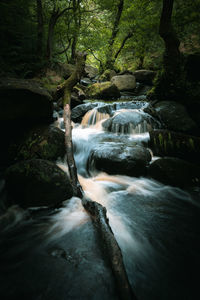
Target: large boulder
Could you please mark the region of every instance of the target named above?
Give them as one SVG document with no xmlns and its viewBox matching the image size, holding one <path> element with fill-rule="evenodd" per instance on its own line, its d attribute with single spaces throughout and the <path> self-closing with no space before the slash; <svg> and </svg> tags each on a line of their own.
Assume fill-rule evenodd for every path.
<svg viewBox="0 0 200 300">
<path fill-rule="evenodd" d="M 32 158 L 44 159 L 48 160 L 55 161 L 59 158 L 63 158 L 65 154 L 65 141 L 64 132 L 58 128 L 52 125 L 47 126 L 45 125 L 43 126 L 36 127 L 27 133 L 25 135 L 21 141 L 17 143 L 13 143 L 10 147 L 10 159 L 15 161 L 34 159 Z"/>
<path fill-rule="evenodd" d="M 171 101 L 163 101 L 156 103 L 154 107 L 159 117 L 164 124 L 166 128 L 167 129 L 175 131 L 178 131 L 186 133 L 193 133 L 197 128 L 197 127 L 196 123 L 192 120 L 187 111 L 185 107 L 181 104 L 177 102 Z"/>
<path fill-rule="evenodd" d="M 136 70 L 133 74 L 135 77 L 137 82 L 138 82 L 151 85 L 156 74 L 156 72 L 155 71 L 142 69 L 143 70 Z"/>
<path fill-rule="evenodd" d="M 149 176 L 165 184 L 169 184 L 169 185 L 181 187 L 181 188 L 193 186 L 200 186 L 200 167 L 197 166 L 181 159 L 175 158 L 170 157 L 172 158 L 165 157 L 167 158 L 161 158 L 157 160 L 156 160 L 149 166 L 148 173 Z"/>
<path fill-rule="evenodd" d="M 11 121 L 18 121 L 25 120 L 28 122 L 38 121 L 43 122 L 48 122 L 52 119 L 53 109 L 53 105 L 52 98 L 46 89 L 42 88 L 39 84 L 33 81 L 20 79 L 6 78 L 8 79 L 0 79 L 0 122 Z"/>
<path fill-rule="evenodd" d="M 129 133 L 133 132 L 138 133 L 149 132 L 152 128 L 156 128 L 160 125 L 149 115 L 141 111 L 135 110 L 130 110 L 128 111 L 123 111 L 116 114 L 112 117 L 102 123 L 103 128 L 107 131 L 117 133 Z"/>
<path fill-rule="evenodd" d="M 120 93 L 119 90 L 115 84 L 114 84 L 109 81 L 105 82 L 99 83 L 96 83 L 88 87 L 86 91 L 88 98 L 99 99 L 106 99 L 104 100 L 111 99 L 116 99 L 120 97 Z"/>
<path fill-rule="evenodd" d="M 104 171 L 110 174 L 122 174 L 132 176 L 141 176 L 145 174 L 147 164 L 148 164 L 151 159 L 150 152 L 146 148 L 139 145 L 135 145 L 134 147 L 128 146 L 123 143 L 109 142 L 102 142 L 94 148 L 91 152 L 89 159 L 89 164 L 93 170 L 93 168 L 99 170 Z"/>
<path fill-rule="evenodd" d="M 135 76 L 131 75 L 120 75 L 112 77 L 111 82 L 116 85 L 119 90 L 122 91 L 126 90 L 126 91 L 130 90 L 134 90 L 136 86 L 136 83 Z"/>
<path fill-rule="evenodd" d="M 87 64 L 85 66 L 85 71 L 86 77 L 90 78 L 91 79 L 95 78 L 98 74 L 98 69 Z"/>
<path fill-rule="evenodd" d="M 29 207 L 48 206 L 57 206 L 63 201 L 72 197 L 73 196 L 72 187 L 70 183 L 69 179 L 66 173 L 62 170 L 55 164 L 49 161 L 38 159 L 34 159 L 32 160 L 23 161 L 10 166 L 6 171 L 6 188 L 8 192 L 8 205 L 17 204 L 25 208 Z"/>
</svg>

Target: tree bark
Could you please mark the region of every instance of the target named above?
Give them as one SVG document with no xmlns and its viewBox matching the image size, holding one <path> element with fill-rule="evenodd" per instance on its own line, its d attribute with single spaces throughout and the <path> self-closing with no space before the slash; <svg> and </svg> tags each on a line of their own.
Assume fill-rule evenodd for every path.
<svg viewBox="0 0 200 300">
<path fill-rule="evenodd" d="M 171 21 L 174 0 L 163 0 L 163 6 L 160 20 L 159 33 L 162 39 L 164 40 L 165 46 L 164 60 L 163 60 L 165 72 L 170 76 L 174 77 L 173 74 L 174 76 L 178 70 L 179 73 L 180 63 L 180 52 L 179 50 L 180 42 L 173 28 Z"/>
<path fill-rule="evenodd" d="M 57 22 L 60 17 L 68 10 L 72 9 L 72 7 L 70 7 L 66 8 L 61 11 L 58 9 L 54 8 L 51 15 L 49 22 L 48 30 L 47 45 L 46 56 L 48 64 L 49 63 L 51 62 L 53 50 L 53 45 L 54 29 Z"/>
<path fill-rule="evenodd" d="M 83 73 L 85 65 L 86 55 L 85 53 L 77 53 L 76 69 L 75 70 L 72 74 L 62 85 L 58 87 L 59 92 L 62 93 L 63 97 L 63 110 L 64 108 L 63 114 L 65 129 L 65 140 L 66 152 L 67 160 L 69 171 L 71 183 L 73 188 L 73 192 L 74 196 L 77 196 L 81 198 L 83 194 L 82 189 L 78 180 L 77 171 L 74 159 L 73 152 L 72 136 L 71 131 L 71 111 L 70 107 L 71 97 L 71 92 L 73 88 L 81 78 L 81 74 Z"/>
<path fill-rule="evenodd" d="M 114 23 L 111 36 L 108 45 L 108 49 L 107 54 L 106 61 L 105 65 L 104 70 L 108 69 L 112 69 L 114 68 L 114 64 L 115 60 L 113 53 L 113 45 L 114 43 L 119 30 L 119 25 L 121 17 L 123 10 L 124 4 L 124 0 L 119 0 L 117 8 L 117 12 Z"/>
<path fill-rule="evenodd" d="M 108 262 L 112 270 L 119 296 L 119 299 L 124 300 L 136 300 L 136 297 L 133 292 L 129 283 L 129 282 L 123 261 L 123 258 L 119 247 L 111 228 L 109 224 L 109 221 L 106 215 L 106 208 L 100 204 L 96 202 L 94 202 L 87 198 L 83 198 L 82 203 L 84 207 L 90 214 L 93 222 L 99 234 L 101 246 L 104 256 L 106 256 Z"/>
<path fill-rule="evenodd" d="M 44 56 L 43 55 L 43 34 L 44 30 L 43 13 L 42 0 L 37 0 L 37 55 L 40 57 Z"/>
<path fill-rule="evenodd" d="M 78 40 L 79 32 L 80 34 L 81 21 L 80 4 L 80 0 L 73 0 L 73 17 L 74 21 L 75 31 L 73 35 L 71 47 L 71 57 L 70 62 L 73 64 L 75 62 L 76 56 L 76 52 Z"/>
</svg>

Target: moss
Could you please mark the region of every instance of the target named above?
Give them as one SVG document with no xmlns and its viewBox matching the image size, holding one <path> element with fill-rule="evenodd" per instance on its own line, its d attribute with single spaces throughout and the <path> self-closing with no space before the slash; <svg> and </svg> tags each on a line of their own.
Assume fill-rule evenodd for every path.
<svg viewBox="0 0 200 300">
<path fill-rule="evenodd" d="M 163 137 L 161 133 L 158 135 L 160 146 L 163 147 Z"/>
<path fill-rule="evenodd" d="M 189 140 L 189 144 L 192 149 L 194 150 L 195 149 L 195 145 L 193 139 L 191 137 Z"/>
</svg>

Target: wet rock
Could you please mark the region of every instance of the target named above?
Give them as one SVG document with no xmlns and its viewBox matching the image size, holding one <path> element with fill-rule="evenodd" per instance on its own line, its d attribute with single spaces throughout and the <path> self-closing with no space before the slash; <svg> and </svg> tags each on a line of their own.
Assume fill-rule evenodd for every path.
<svg viewBox="0 0 200 300">
<path fill-rule="evenodd" d="M 51 161 L 55 161 L 59 158 L 63 158 L 65 154 L 65 141 L 64 132 L 58 128 L 52 125 L 47 126 L 43 126 L 37 127 L 28 132 L 19 142 L 11 145 L 9 150 L 10 154 L 10 160 L 15 162 L 18 161 L 32 159 L 34 158 L 50 160 Z"/>
<path fill-rule="evenodd" d="M 133 111 L 128 110 L 130 111 L 121 112 L 117 114 L 105 121 L 102 125 L 104 129 L 111 132 L 120 133 L 129 133 L 133 132 L 138 133 L 148 132 L 149 131 L 153 128 L 158 127 L 158 123 L 149 115 L 142 112 L 131 110 Z"/>
<path fill-rule="evenodd" d="M 8 192 L 8 205 L 17 204 L 24 208 L 28 207 L 49 206 L 54 206 L 58 205 L 63 201 L 72 197 L 72 187 L 68 178 L 67 174 L 62 170 L 55 164 L 49 161 L 38 159 L 33 159 L 31 160 L 23 161 L 15 164 L 9 167 L 6 171 L 6 188 Z"/>
<path fill-rule="evenodd" d="M 157 113 L 160 118 L 165 125 L 166 129 L 183 132 L 186 133 L 191 133 L 196 130 L 197 126 L 195 122 L 192 120 L 187 111 L 185 107 L 181 104 L 177 102 L 171 101 L 163 101 L 156 103 L 154 106 Z"/>
<path fill-rule="evenodd" d="M 28 123 L 36 121 L 44 122 L 48 122 L 52 120 L 53 109 L 53 105 L 52 98 L 46 89 L 42 88 L 39 84 L 33 81 L 29 80 L 17 79 L 10 78 L 0 79 L 0 122 L 9 121 L 16 121 L 26 120 Z"/>
<path fill-rule="evenodd" d="M 91 81 L 92 80 L 86 77 L 85 77 L 81 79 L 80 83 L 85 86 L 87 86 L 93 84 L 93 82 Z"/>
<path fill-rule="evenodd" d="M 156 74 L 156 72 L 155 71 L 142 69 L 143 70 L 136 70 L 133 74 L 135 77 L 137 82 L 143 83 L 146 84 L 152 85 L 152 82 Z"/>
<path fill-rule="evenodd" d="M 85 103 L 87 104 L 83 104 L 79 105 L 72 109 L 71 114 L 71 120 L 76 123 L 81 123 L 81 121 L 84 115 L 90 110 L 91 110 L 99 104 L 97 103 Z"/>
<path fill-rule="evenodd" d="M 155 161 L 149 166 L 148 171 L 148 175 L 153 178 L 165 184 L 176 186 L 183 188 L 189 187 L 192 186 L 199 186 L 200 184 L 200 167 L 198 167 L 198 166 L 178 158 L 172 158 L 165 157 L 167 158 L 161 158 Z"/>
<path fill-rule="evenodd" d="M 128 146 L 122 143 L 109 142 L 101 143 L 92 150 L 89 159 L 89 165 L 93 168 L 99 170 L 104 171 L 110 174 L 122 174 L 132 176 L 140 176 L 145 174 L 146 170 L 146 165 L 150 162 L 151 158 L 150 152 L 145 148 L 139 145 L 135 145 L 134 147 Z"/>
<path fill-rule="evenodd" d="M 98 99 L 102 99 L 109 100 L 114 98 L 116 99 L 120 97 L 120 93 L 119 90 L 116 85 L 110 82 L 110 81 L 106 81 L 108 82 L 96 83 L 88 87 L 86 91 L 86 94 L 88 98 Z"/>
<path fill-rule="evenodd" d="M 125 91 L 130 90 L 134 90 L 136 86 L 136 81 L 134 76 L 132 75 L 120 75 L 112 77 L 111 82 L 116 85 L 119 90 L 122 91 L 127 90 Z"/>
</svg>

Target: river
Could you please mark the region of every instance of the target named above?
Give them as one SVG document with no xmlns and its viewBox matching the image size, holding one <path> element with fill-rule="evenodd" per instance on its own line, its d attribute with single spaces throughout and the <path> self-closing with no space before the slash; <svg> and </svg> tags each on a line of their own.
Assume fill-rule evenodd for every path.
<svg viewBox="0 0 200 300">
<path fill-rule="evenodd" d="M 74 154 L 79 176 L 79 180 L 86 195 L 91 199 L 106 207 L 110 226 L 122 252 L 124 263 L 130 284 L 138 300 L 197 299 L 198 291 L 200 263 L 200 248 L 199 244 L 200 228 L 200 203 L 188 192 L 175 187 L 163 185 L 159 182 L 147 177 L 132 177 L 121 174 L 108 174 L 95 168 L 92 163 L 88 163 L 91 151 L 104 140 L 114 141 L 119 140 L 146 146 L 149 138 L 148 130 L 150 125 L 145 121 L 129 128 L 114 126 L 111 132 L 105 132 L 101 124 L 110 116 L 106 113 L 100 113 L 95 108 L 84 116 L 81 124 L 73 124 L 73 132 Z M 10 208 L 5 219 L 9 220 L 2 229 L 0 241 L 0 265 L 1 273 L 0 277 L 1 287 L 0 296 L 1 300 L 12 299 L 57 300 L 68 299 L 95 299 L 119 299 L 113 276 L 105 257 L 99 246 L 99 240 L 90 217 L 84 209 L 79 198 L 73 198 L 63 203 L 63 207 L 58 209 L 50 214 L 45 211 L 37 213 L 37 209 L 31 209 L 27 212 L 16 206 Z M 128 109 L 116 105 L 114 115 Z M 64 171 L 68 172 L 65 162 L 59 160 L 58 164 Z M 130 112 L 135 112 L 137 118 L 137 113 L 143 114 L 143 108 L 137 109 L 131 108 Z M 152 153 L 152 160 L 158 159 Z"/>
</svg>

